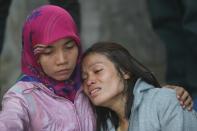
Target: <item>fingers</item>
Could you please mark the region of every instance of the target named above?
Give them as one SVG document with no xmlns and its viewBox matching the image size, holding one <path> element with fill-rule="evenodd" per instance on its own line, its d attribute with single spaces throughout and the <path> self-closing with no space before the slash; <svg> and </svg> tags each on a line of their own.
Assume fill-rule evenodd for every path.
<svg viewBox="0 0 197 131">
<path fill-rule="evenodd" d="M 186 102 L 187 99 L 190 98 L 189 93 L 185 90 L 184 90 L 182 95 L 181 96 L 181 100 L 185 102 Z"/>
<path fill-rule="evenodd" d="M 179 87 L 175 88 L 178 100 L 179 100 L 181 105 L 183 108 L 187 108 L 187 110 L 191 111 L 193 107 L 193 102 L 191 97 L 189 93 L 182 87 Z"/>
<path fill-rule="evenodd" d="M 190 97 L 189 97 L 185 100 L 184 105 L 190 112 L 192 110 L 193 106 L 192 98 Z"/>
<path fill-rule="evenodd" d="M 174 89 L 176 92 L 177 98 L 182 100 L 186 100 L 183 98 L 187 98 L 185 96 L 183 97 L 185 91 L 186 91 L 183 87 L 179 87 L 175 86 Z M 185 95 L 187 96 L 186 93 Z"/>
<path fill-rule="evenodd" d="M 183 108 L 187 108 L 187 110 L 191 111 L 193 107 L 193 103 L 192 98 L 188 92 L 182 87 L 173 85 L 165 85 L 166 88 L 170 88 L 175 90 L 176 91 L 177 99 L 179 100 L 180 104 Z"/>
</svg>

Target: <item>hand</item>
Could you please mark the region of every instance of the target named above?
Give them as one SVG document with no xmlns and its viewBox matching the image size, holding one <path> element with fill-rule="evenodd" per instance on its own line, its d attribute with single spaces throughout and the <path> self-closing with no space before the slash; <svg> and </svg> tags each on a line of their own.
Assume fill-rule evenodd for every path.
<svg viewBox="0 0 197 131">
<path fill-rule="evenodd" d="M 172 85 L 165 85 L 164 87 L 170 88 L 175 90 L 176 91 L 177 99 L 179 100 L 180 104 L 183 108 L 187 108 L 190 112 L 191 111 L 193 107 L 193 103 L 192 99 L 190 95 L 183 87 Z"/>
</svg>

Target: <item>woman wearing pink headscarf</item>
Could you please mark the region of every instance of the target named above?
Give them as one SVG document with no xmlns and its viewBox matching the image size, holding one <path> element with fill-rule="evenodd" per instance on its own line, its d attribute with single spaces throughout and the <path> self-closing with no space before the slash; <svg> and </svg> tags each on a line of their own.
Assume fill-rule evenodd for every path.
<svg viewBox="0 0 197 131">
<path fill-rule="evenodd" d="M 73 131 L 94 131 L 95 121 L 91 106 L 87 98 L 83 94 L 81 89 L 79 64 L 81 56 L 81 48 L 80 41 L 74 21 L 67 11 L 59 7 L 50 5 L 45 5 L 33 11 L 26 21 L 23 28 L 22 65 L 22 76 L 16 83 L 4 96 L 2 106 L 3 108 L 0 115 L 0 130 L 3 131 Z"/>
</svg>

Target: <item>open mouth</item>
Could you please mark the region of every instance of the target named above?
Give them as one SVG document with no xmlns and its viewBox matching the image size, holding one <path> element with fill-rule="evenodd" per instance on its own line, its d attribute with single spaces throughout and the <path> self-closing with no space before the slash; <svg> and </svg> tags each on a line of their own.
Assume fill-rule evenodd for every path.
<svg viewBox="0 0 197 131">
<path fill-rule="evenodd" d="M 97 87 L 89 91 L 89 93 L 91 97 L 96 97 L 101 89 L 100 87 Z"/>
</svg>

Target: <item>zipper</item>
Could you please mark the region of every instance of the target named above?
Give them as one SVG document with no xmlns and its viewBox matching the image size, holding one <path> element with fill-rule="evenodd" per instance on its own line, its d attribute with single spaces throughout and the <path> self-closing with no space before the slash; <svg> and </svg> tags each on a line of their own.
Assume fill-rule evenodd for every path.
<svg viewBox="0 0 197 131">
<path fill-rule="evenodd" d="M 50 95 L 50 96 L 63 101 L 64 103 L 66 101 L 73 107 L 74 113 L 76 117 L 77 123 L 80 130 L 77 129 L 76 131 L 82 131 L 82 128 L 80 122 L 79 116 L 76 109 L 77 107 L 76 108 L 76 103 L 77 99 L 80 94 L 81 92 L 82 94 L 82 88 L 78 88 L 80 89 L 77 91 L 73 102 L 68 99 L 65 98 L 57 95 L 52 91 L 43 85 L 41 84 L 40 84 L 36 86 L 38 90 L 38 87 L 40 89 L 47 94 Z"/>
</svg>

